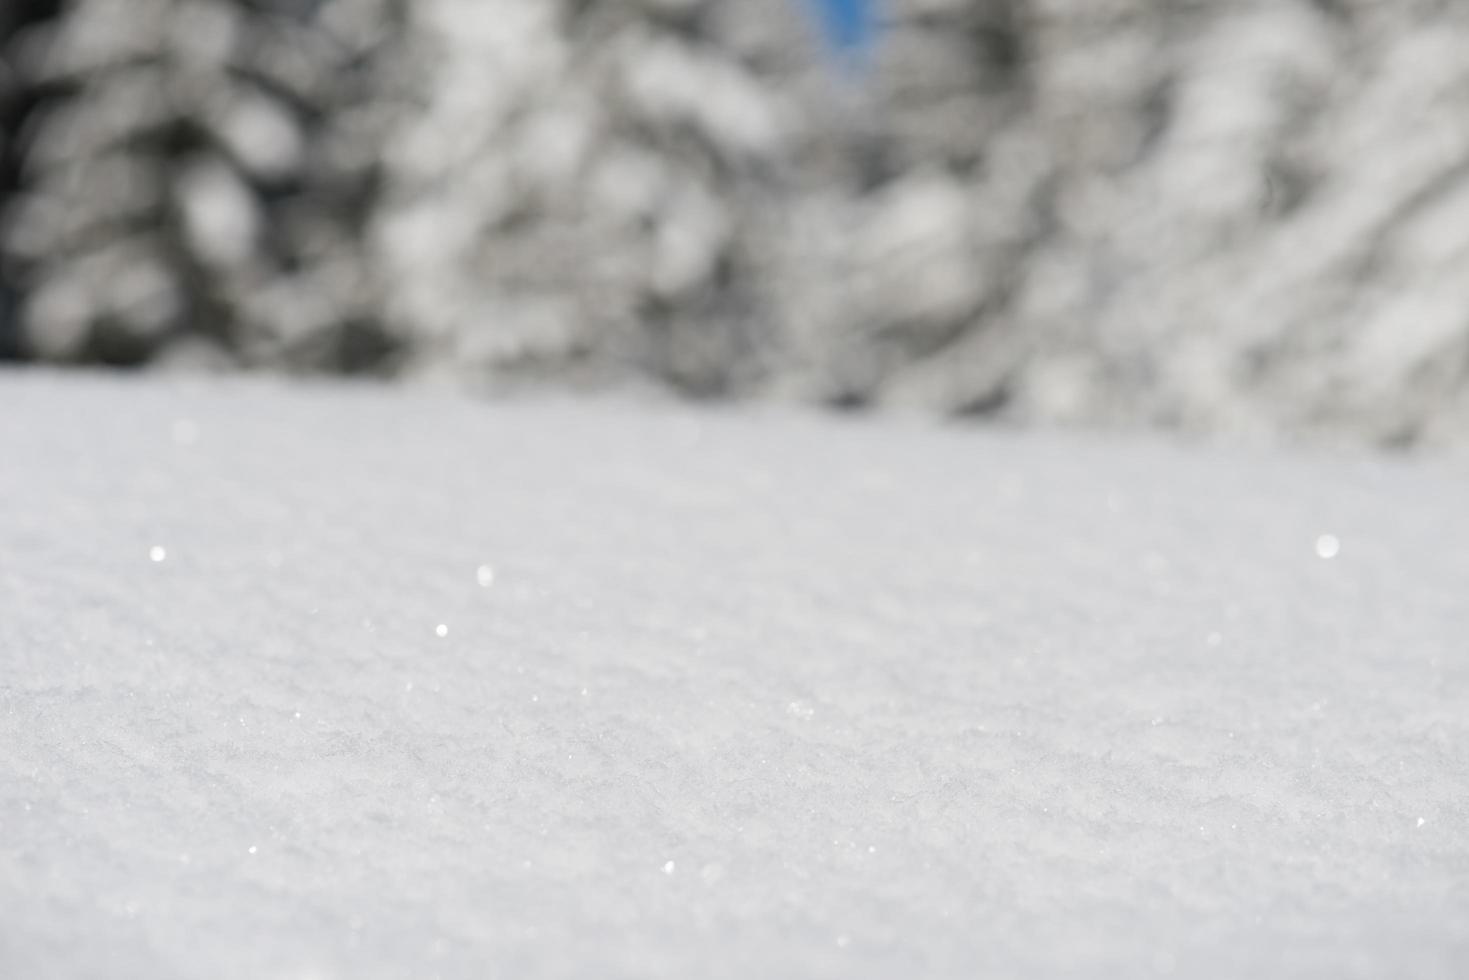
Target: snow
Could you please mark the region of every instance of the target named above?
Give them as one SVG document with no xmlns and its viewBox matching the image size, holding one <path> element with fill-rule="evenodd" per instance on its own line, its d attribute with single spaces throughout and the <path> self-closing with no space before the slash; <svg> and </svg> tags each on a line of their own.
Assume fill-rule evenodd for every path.
<svg viewBox="0 0 1469 980">
<path fill-rule="evenodd" d="M 0 977 L 764 977 L 1185 976 L 1451 977 L 1469 962 L 1469 537 L 1463 462 L 1270 455 L 816 417 L 770 409 L 738 413 L 603 403 L 476 403 L 442 395 L 236 381 L 132 381 L 9 373 L 0 386 Z"/>
</svg>

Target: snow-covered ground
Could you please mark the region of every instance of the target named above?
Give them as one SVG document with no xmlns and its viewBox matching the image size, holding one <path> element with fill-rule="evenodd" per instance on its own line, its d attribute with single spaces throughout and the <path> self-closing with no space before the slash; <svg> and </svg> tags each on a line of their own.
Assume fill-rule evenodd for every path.
<svg viewBox="0 0 1469 980">
<path fill-rule="evenodd" d="M 1469 956 L 1469 473 L 1457 462 L 1244 455 L 753 411 L 741 414 L 602 404 L 482 404 L 422 393 L 233 382 L 130 381 L 0 374 L 0 977 L 490 977 L 1463 976 Z"/>
</svg>

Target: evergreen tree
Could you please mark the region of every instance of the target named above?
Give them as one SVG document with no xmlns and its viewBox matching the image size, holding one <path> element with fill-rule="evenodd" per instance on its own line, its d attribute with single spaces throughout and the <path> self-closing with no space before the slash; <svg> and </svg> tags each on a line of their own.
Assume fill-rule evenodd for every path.
<svg viewBox="0 0 1469 980">
<path fill-rule="evenodd" d="M 49 359 L 136 365 L 161 357 L 234 357 L 246 362 L 348 370 L 377 367 L 391 351 L 379 324 L 360 244 L 378 178 L 377 155 L 384 115 L 393 109 L 380 90 L 395 52 L 398 0 L 78 0 L 9 48 L 25 96 L 25 124 L 12 135 L 11 199 L 0 242 L 8 279 L 23 291 L 23 342 L 31 355 Z"/>
</svg>

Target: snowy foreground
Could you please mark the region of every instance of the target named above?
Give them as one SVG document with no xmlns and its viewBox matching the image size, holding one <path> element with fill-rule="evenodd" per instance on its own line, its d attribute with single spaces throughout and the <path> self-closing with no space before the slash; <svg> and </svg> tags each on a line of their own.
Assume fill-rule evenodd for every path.
<svg viewBox="0 0 1469 980">
<path fill-rule="evenodd" d="M 1454 462 L 1300 460 L 765 413 L 697 413 L 657 407 L 474 403 L 425 394 L 211 382 L 118 381 L 0 373 L 0 977 L 557 977 L 1464 976 L 1469 955 L 1469 472 Z"/>
</svg>

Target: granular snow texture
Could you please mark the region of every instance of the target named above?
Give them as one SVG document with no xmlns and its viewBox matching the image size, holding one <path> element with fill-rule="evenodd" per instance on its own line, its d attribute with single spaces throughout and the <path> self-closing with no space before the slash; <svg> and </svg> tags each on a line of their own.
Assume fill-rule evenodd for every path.
<svg viewBox="0 0 1469 980">
<path fill-rule="evenodd" d="M 1457 462 L 1246 455 L 803 416 L 539 402 L 485 404 L 420 393 L 231 382 L 125 381 L 0 374 L 0 977 L 636 977 L 1461 976 L 1469 959 L 1469 548 L 1465 470 Z"/>
</svg>

